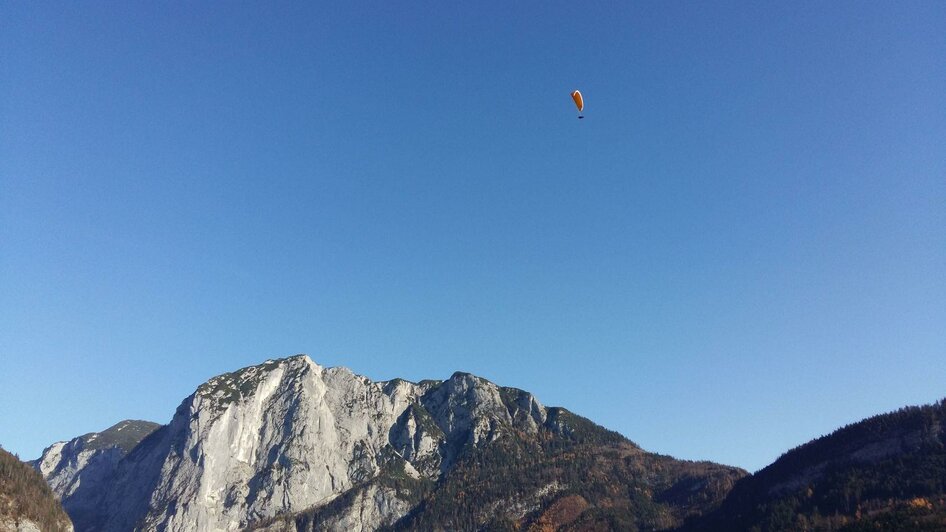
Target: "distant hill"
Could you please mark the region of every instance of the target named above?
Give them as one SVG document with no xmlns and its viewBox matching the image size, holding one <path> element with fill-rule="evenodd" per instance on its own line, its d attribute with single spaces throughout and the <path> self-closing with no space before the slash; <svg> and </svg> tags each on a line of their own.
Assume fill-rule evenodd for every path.
<svg viewBox="0 0 946 532">
<path fill-rule="evenodd" d="M 61 532 L 73 530 L 71 521 L 50 488 L 39 473 L 10 453 L 0 448 L 0 531 L 15 530 L 40 530 L 46 532 Z"/>
<path fill-rule="evenodd" d="M 923 531 L 946 531 L 946 399 L 929 406 L 903 408 L 895 412 L 876 416 L 848 426 L 792 450 L 764 469 L 739 481 L 718 510 L 701 519 L 691 519 L 683 529 L 687 531 L 719 531 L 740 530 L 763 531 L 799 530 L 869 531 L 884 530 Z"/>
</svg>

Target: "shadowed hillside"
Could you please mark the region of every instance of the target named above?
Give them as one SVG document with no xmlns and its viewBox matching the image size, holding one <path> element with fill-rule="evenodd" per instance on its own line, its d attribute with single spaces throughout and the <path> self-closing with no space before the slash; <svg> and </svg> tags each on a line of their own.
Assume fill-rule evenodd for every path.
<svg viewBox="0 0 946 532">
<path fill-rule="evenodd" d="M 790 451 L 769 466 L 739 482 L 718 510 L 703 520 L 692 520 L 685 529 L 694 531 L 723 530 L 846 530 L 946 530 L 946 399 L 933 405 L 904 408 L 892 413 L 876 416 L 845 427 Z"/>
</svg>

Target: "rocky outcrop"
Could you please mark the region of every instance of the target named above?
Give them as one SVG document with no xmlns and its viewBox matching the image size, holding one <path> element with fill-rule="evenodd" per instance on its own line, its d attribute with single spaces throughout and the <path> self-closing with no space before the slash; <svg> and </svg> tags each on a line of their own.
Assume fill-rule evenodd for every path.
<svg viewBox="0 0 946 532">
<path fill-rule="evenodd" d="M 0 517 L 0 532 L 42 532 L 42 528 L 36 523 L 29 519 L 15 519 L 4 517 Z"/>
</svg>

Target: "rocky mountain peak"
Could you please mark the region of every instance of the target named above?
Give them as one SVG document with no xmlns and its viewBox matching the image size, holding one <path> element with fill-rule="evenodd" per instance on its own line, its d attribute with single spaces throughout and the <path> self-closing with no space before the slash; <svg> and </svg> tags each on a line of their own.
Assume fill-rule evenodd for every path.
<svg viewBox="0 0 946 532">
<path fill-rule="evenodd" d="M 416 383 L 400 379 L 376 382 L 342 367 L 322 367 L 304 355 L 271 360 L 211 378 L 184 400 L 169 424 L 130 445 L 130 441 L 112 447 L 107 460 L 82 462 L 70 469 L 57 469 L 55 456 L 43 456 L 39 468 L 62 499 L 78 530 L 118 531 L 138 528 L 168 530 L 236 530 L 292 515 L 322 527 L 371 530 L 392 525 L 418 509 L 423 495 L 453 482 L 457 473 L 480 464 L 504 463 L 509 452 L 517 454 L 520 463 L 582 445 L 617 445 L 624 451 L 637 449 L 627 440 L 565 410 L 545 407 L 527 391 L 500 386 L 469 373 L 456 372 L 447 380 L 426 380 Z M 143 435 L 149 431 L 127 421 L 99 434 L 93 441 L 120 440 L 119 435 Z M 528 504 L 539 504 L 564 487 L 546 482 L 526 489 Z M 721 470 L 712 474 L 739 475 L 738 471 Z M 525 512 L 517 506 L 502 512 Z"/>
<path fill-rule="evenodd" d="M 301 354 L 286 358 L 267 360 L 261 364 L 246 367 L 214 377 L 198 387 L 196 397 L 215 403 L 218 408 L 223 408 L 232 403 L 238 402 L 256 393 L 264 382 L 279 382 L 285 374 L 295 378 L 307 371 L 315 371 L 319 373 L 325 370 L 306 355 Z"/>
</svg>

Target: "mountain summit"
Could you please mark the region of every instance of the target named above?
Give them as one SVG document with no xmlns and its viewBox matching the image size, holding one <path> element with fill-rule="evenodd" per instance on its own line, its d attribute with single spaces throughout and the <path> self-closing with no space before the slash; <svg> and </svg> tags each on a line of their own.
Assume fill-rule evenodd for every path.
<svg viewBox="0 0 946 532">
<path fill-rule="evenodd" d="M 260 529 L 299 530 L 455 529 L 559 526 L 565 524 L 616 527 L 667 528 L 714 508 L 745 471 L 706 462 L 692 463 L 646 452 L 628 440 L 562 408 L 544 407 L 530 392 L 499 386 L 470 374 L 456 373 L 445 381 L 373 381 L 343 368 L 326 368 L 301 355 L 248 367 L 210 379 L 182 402 L 169 424 L 158 428 L 128 421 L 104 432 L 110 441 L 126 430 L 142 440 L 104 446 L 109 458 L 63 461 L 63 450 L 74 443 L 52 445 L 35 464 L 62 499 L 78 530 L 122 531 L 136 529 L 179 531 Z M 88 449 L 104 437 L 87 435 L 80 442 Z"/>
</svg>

